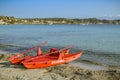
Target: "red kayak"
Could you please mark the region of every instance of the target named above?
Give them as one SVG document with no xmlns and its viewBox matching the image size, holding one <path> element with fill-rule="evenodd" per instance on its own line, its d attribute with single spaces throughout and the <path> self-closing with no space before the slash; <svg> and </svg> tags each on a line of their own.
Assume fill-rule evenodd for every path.
<svg viewBox="0 0 120 80">
<path fill-rule="evenodd" d="M 56 53 L 49 54 L 49 56 L 41 56 L 28 59 L 23 61 L 22 63 L 25 67 L 30 69 L 35 68 L 42 68 L 46 67 L 53 66 L 66 63 L 74 60 L 78 58 L 82 55 L 83 52 L 82 51 L 75 53 L 71 54 L 67 53 L 66 54 L 67 50 L 64 50 L 60 51 Z"/>
</svg>

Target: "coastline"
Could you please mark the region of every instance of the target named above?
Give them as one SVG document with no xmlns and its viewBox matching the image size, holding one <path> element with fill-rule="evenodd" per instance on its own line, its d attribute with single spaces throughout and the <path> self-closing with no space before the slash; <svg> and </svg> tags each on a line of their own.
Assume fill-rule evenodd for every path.
<svg viewBox="0 0 120 80">
<path fill-rule="evenodd" d="M 79 19 L 75 18 L 77 19 L 73 19 L 71 18 L 72 19 L 68 18 L 18 18 L 11 16 L 0 16 L 0 25 L 16 24 L 50 24 L 48 25 L 57 24 L 79 24 L 83 25 L 94 24 L 120 24 L 120 20 L 115 19 L 117 20 L 109 20 L 103 19 L 91 18 Z"/>
<path fill-rule="evenodd" d="M 20 65 L 12 65 L 8 60 L 9 57 L 13 55 L 13 54 L 0 54 L 0 56 L 2 55 L 2 57 L 0 59 L 0 79 L 3 80 L 119 80 L 120 78 L 120 67 L 105 67 L 104 65 L 104 68 L 99 68 L 97 67 L 102 65 L 98 65 L 94 64 L 94 65 L 94 67 L 90 65 L 93 65 L 93 64 L 91 64 L 87 62 L 86 63 L 82 61 L 82 62 L 78 64 L 78 62 L 76 65 L 75 61 L 65 64 L 62 64 L 57 66 L 45 68 L 37 69 L 27 69 Z M 84 67 L 86 66 L 87 68 Z"/>
</svg>

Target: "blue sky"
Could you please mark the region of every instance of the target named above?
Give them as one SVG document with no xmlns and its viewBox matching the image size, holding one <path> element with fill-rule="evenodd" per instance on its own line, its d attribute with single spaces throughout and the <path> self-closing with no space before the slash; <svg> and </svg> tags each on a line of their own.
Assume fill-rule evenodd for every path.
<svg viewBox="0 0 120 80">
<path fill-rule="evenodd" d="M 47 18 L 55 17 L 76 18 L 88 18 L 92 17 L 99 18 L 103 18 L 116 19 L 116 18 L 120 19 L 120 0 L 0 0 L 0 15 L 11 16 L 20 17 L 24 17 L 28 18 L 32 17 Z"/>
</svg>

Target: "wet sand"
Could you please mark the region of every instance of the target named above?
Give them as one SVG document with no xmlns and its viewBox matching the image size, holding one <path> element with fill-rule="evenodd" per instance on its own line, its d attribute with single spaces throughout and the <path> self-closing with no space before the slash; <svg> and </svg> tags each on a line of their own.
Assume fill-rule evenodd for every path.
<svg viewBox="0 0 120 80">
<path fill-rule="evenodd" d="M 98 65 L 94 64 L 88 62 L 82 61 L 79 62 L 75 61 L 71 61 L 73 62 L 68 63 L 74 66 L 79 67 L 83 69 L 95 71 L 102 70 L 108 70 L 108 67 L 100 64 L 99 65 L 97 64 Z"/>
<path fill-rule="evenodd" d="M 7 60 L 12 54 L 11 55 L 7 54 L 0 54 L 0 80 L 120 80 L 120 67 L 107 67 L 99 65 L 94 65 L 87 62 L 85 64 L 82 60 L 82 62 L 76 62 L 74 61 L 67 64 L 57 65 L 59 66 L 45 68 L 39 69 L 27 69 L 25 68 L 21 65 L 13 65 L 8 61 Z"/>
</svg>

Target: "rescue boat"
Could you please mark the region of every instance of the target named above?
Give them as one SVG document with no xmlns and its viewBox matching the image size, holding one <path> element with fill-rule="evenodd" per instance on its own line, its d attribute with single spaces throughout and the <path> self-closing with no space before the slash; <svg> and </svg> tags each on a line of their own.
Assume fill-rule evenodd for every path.
<svg viewBox="0 0 120 80">
<path fill-rule="evenodd" d="M 69 53 L 69 51 L 72 47 L 73 46 L 68 46 L 64 48 L 59 50 L 60 49 L 55 48 L 51 48 L 49 52 L 47 54 L 43 54 L 40 48 L 40 46 L 44 46 L 47 42 L 43 42 L 45 43 L 42 43 L 24 52 L 20 54 L 18 54 L 9 58 L 9 61 L 14 64 L 23 64 L 24 66 L 25 67 L 29 69 L 38 68 L 42 68 L 51 66 L 55 66 L 57 65 L 66 63 L 74 60 L 78 58 L 82 55 L 83 51 L 82 51 L 75 53 Z M 24 56 L 24 55 L 33 50 L 35 49 L 38 48 L 38 51 L 36 56 Z"/>
<path fill-rule="evenodd" d="M 45 56 L 41 56 L 28 59 L 23 61 L 22 63 L 24 66 L 25 67 L 29 69 L 39 68 L 43 68 L 52 66 L 56 66 L 57 65 L 66 63 L 74 60 L 78 58 L 82 55 L 83 51 L 77 52 L 78 53 L 69 54 L 71 53 L 66 53 L 66 50 L 61 50 L 63 51 L 59 51 L 56 53 L 48 54 L 50 55 L 43 57 Z"/>
</svg>

